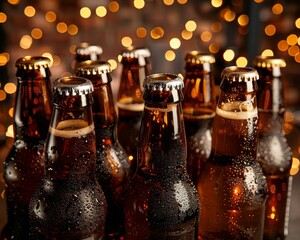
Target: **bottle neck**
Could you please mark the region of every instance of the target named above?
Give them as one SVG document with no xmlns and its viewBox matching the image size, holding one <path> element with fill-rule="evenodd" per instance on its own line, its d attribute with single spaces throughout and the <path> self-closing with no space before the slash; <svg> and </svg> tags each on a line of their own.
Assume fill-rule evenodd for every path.
<svg viewBox="0 0 300 240">
<path fill-rule="evenodd" d="M 54 108 L 49 130 L 49 132 L 45 147 L 46 151 L 45 157 L 46 159 L 46 177 L 53 179 L 58 179 L 63 180 L 71 178 L 90 178 L 94 176 L 96 152 L 96 146 L 95 133 L 92 112 L 92 95 L 85 95 L 83 96 L 63 96 L 65 97 L 57 96 L 54 99 Z"/>
<path fill-rule="evenodd" d="M 259 121 L 259 131 L 264 133 L 273 132 L 282 132 L 283 129 L 285 109 L 283 99 L 284 99 L 282 85 L 282 81 L 281 76 L 280 67 L 275 67 L 271 68 L 257 68 L 260 78 L 258 82 L 258 87 L 257 97 L 258 101 L 257 103 L 258 107 Z"/>
<path fill-rule="evenodd" d="M 280 112 L 284 111 L 283 92 L 282 85 L 282 81 L 280 76 L 280 72 L 280 68 L 278 66 L 278 70 L 274 70 L 274 67 L 273 70 L 278 74 L 279 74 L 278 76 L 273 76 L 273 72 L 272 69 L 268 70 L 269 69 L 259 68 L 258 67 L 258 71 L 260 75 L 260 79 L 258 82 L 258 92 L 257 96 L 258 102 L 258 107 L 260 111 L 273 112 Z"/>
<path fill-rule="evenodd" d="M 114 103 L 112 91 L 110 83 L 105 84 L 94 84 L 94 88 L 93 97 L 94 101 L 93 106 L 93 115 L 96 133 L 97 144 L 103 145 L 103 143 L 108 144 L 115 144 L 117 137 L 116 129 L 117 119 Z"/>
<path fill-rule="evenodd" d="M 256 96 L 255 92 L 246 93 L 244 92 L 239 94 L 235 93 L 221 92 L 216 111 L 216 115 L 213 122 L 212 139 L 212 152 L 216 155 L 229 157 L 230 160 L 243 159 L 245 162 L 250 161 L 250 162 L 255 161 L 256 157 L 257 144 L 258 124 L 258 115 L 256 101 Z"/>
<path fill-rule="evenodd" d="M 216 103 L 214 91 L 214 81 L 213 77 L 212 72 L 207 72 L 203 70 L 199 67 L 198 68 L 192 67 L 186 67 L 186 74 L 184 80 L 184 87 L 183 91 L 184 95 L 184 100 L 182 104 L 185 119 L 195 119 L 193 118 L 205 119 L 214 117 L 215 110 L 216 106 Z"/>
<path fill-rule="evenodd" d="M 25 79 L 19 78 L 18 82 L 15 105 L 14 112 L 14 132 L 16 140 L 21 140 L 27 142 L 38 142 L 46 139 L 51 116 L 52 109 L 51 100 L 52 95 L 51 92 L 50 79 L 47 77 L 36 77 L 33 79 Z"/>
<path fill-rule="evenodd" d="M 142 120 L 139 142 L 138 153 L 138 159 L 139 163 L 138 172 L 141 175 L 148 176 L 169 175 L 174 177 L 177 170 L 182 172 L 185 168 L 186 156 L 186 142 L 184 124 L 181 103 L 175 103 L 161 104 L 160 108 L 157 105 L 146 102 Z"/>
<path fill-rule="evenodd" d="M 135 105 L 131 108 L 139 109 L 140 113 L 143 109 L 143 105 L 144 101 L 142 96 L 143 92 L 143 82 L 146 76 L 150 74 L 149 64 L 147 58 L 143 58 L 143 64 L 141 64 L 139 58 L 124 58 L 122 61 L 123 66 L 122 67 L 121 79 L 118 94 L 117 100 L 117 104 L 120 109 L 129 108 L 126 105 L 130 107 L 129 105 Z"/>
</svg>

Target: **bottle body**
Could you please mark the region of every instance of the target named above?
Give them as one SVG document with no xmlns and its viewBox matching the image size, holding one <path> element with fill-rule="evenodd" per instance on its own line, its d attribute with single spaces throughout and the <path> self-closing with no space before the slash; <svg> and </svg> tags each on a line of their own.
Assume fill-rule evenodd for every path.
<svg viewBox="0 0 300 240">
<path fill-rule="evenodd" d="M 255 67 L 260 75 L 258 94 L 259 140 L 257 158 L 262 167 L 267 180 L 268 194 L 266 205 L 264 229 L 264 239 L 285 239 L 288 234 L 289 205 L 292 185 L 292 178 L 290 175 L 290 171 L 292 163 L 292 152 L 283 133 L 284 117 L 285 112 L 284 103 L 281 74 L 281 68 L 285 66 L 285 62 L 281 59 L 277 59 L 272 57 L 257 57 L 255 61 Z"/>
<path fill-rule="evenodd" d="M 8 215 L 8 222 L 3 231 L 1 238 L 6 238 L 10 239 L 14 238 L 23 239 L 27 239 L 29 230 L 28 221 L 28 207 L 30 199 L 37 185 L 44 176 L 44 145 L 50 120 L 52 109 L 51 102 L 51 92 L 50 79 L 51 73 L 49 69 L 50 60 L 43 57 L 27 57 L 16 60 L 18 83 L 14 111 L 14 126 L 15 142 L 6 159 L 4 165 L 4 179 L 7 186 L 6 192 L 6 196 Z M 30 65 L 31 69 L 27 69 Z"/>
<path fill-rule="evenodd" d="M 144 105 L 143 94 L 143 82 L 146 76 L 150 74 L 151 69 L 150 60 L 151 52 L 146 48 L 132 48 L 124 51 L 122 55 L 122 70 L 116 105 L 118 109 L 118 125 L 117 129 L 118 133 L 118 138 L 120 143 L 126 152 L 131 163 L 131 175 L 133 175 L 136 170 L 137 163 L 137 146 L 143 110 Z"/>
<path fill-rule="evenodd" d="M 82 77 L 89 78 L 92 82 L 94 87 L 93 96 L 94 101 L 92 109 L 96 135 L 96 171 L 97 179 L 103 189 L 107 202 L 106 235 L 106 239 L 121 239 L 124 235 L 124 210 L 123 206 L 124 202 L 124 194 L 129 183 L 129 171 L 130 169 L 127 155 L 118 140 L 117 133 L 117 117 L 115 109 L 112 91 L 110 83 L 112 79 L 110 75 L 111 70 L 109 63 L 96 61 L 86 61 L 79 65 L 77 74 Z"/>
<path fill-rule="evenodd" d="M 192 181 L 196 185 L 202 169 L 210 154 L 212 137 L 211 133 L 213 120 L 215 113 L 216 102 L 215 98 L 214 89 L 215 88 L 214 79 L 212 72 L 212 65 L 215 61 L 214 57 L 210 54 L 206 54 L 195 51 L 192 51 L 187 54 L 185 59 L 186 63 L 185 69 L 186 69 L 184 80 L 185 87 L 183 91 L 184 93 L 183 110 L 187 142 L 187 170 Z"/>
<path fill-rule="evenodd" d="M 262 239 L 264 216 L 266 193 L 266 182 L 261 168 L 259 164 L 256 160 L 258 129 L 257 123 L 258 119 L 254 87 L 249 80 L 246 84 L 242 82 L 233 82 L 227 81 L 227 78 L 223 78 L 221 85 L 221 94 L 219 98 L 213 125 L 212 150 L 210 157 L 205 165 L 197 186 L 201 203 L 200 214 L 200 219 L 206 219 L 199 226 L 199 239 Z M 241 70 L 234 68 L 228 68 L 226 74 Z"/>
<path fill-rule="evenodd" d="M 125 212 L 126 226 L 125 239 L 162 239 L 166 240 L 181 239 L 195 239 L 197 235 L 198 212 L 199 204 L 196 190 L 189 178 L 185 167 L 186 161 L 186 143 L 183 118 L 181 105 L 178 101 L 169 103 L 155 102 L 155 96 L 152 103 L 146 101 L 150 99 L 151 93 L 150 86 L 145 92 L 144 96 L 145 100 L 145 106 L 141 128 L 140 132 L 138 154 L 138 170 L 125 196 Z M 168 76 L 158 74 L 153 76 L 154 79 L 168 79 Z M 164 98 L 168 96 L 168 92 L 166 89 Z M 160 91 L 156 91 L 158 99 Z M 151 74 L 149 79 L 152 79 Z"/>
<path fill-rule="evenodd" d="M 46 170 L 45 176 L 37 189 L 31 199 L 29 209 L 31 229 L 30 239 L 84 239 L 88 238 L 99 239 L 103 239 L 106 213 L 106 203 L 103 191 L 96 179 L 95 173 L 96 161 L 95 163 L 96 149 L 95 133 L 91 107 L 92 99 L 90 92 L 92 88 L 92 84 L 87 79 L 71 77 L 67 78 L 57 79 L 54 83 L 54 109 L 45 148 Z"/>
</svg>

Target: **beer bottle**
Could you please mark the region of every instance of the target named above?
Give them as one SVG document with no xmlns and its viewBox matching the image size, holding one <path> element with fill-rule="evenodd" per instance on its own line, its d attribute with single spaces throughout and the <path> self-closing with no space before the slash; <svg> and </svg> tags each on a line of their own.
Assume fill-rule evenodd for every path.
<svg viewBox="0 0 300 240">
<path fill-rule="evenodd" d="M 87 43 L 82 43 L 76 48 L 75 52 L 75 56 L 74 69 L 76 73 L 78 66 L 81 62 L 89 60 L 96 61 L 101 59 L 101 55 L 103 52 L 103 50 L 101 46 L 95 45 L 91 45 Z"/>
<path fill-rule="evenodd" d="M 128 183 L 129 167 L 128 157 L 118 141 L 116 128 L 117 122 L 117 117 L 115 109 L 111 85 L 112 78 L 110 74 L 111 70 L 109 63 L 101 61 L 85 61 L 80 64 L 77 72 L 78 76 L 87 78 L 92 81 L 94 88 L 93 96 L 94 100 L 93 107 L 93 114 L 96 136 L 96 169 L 97 178 L 105 194 L 108 208 L 106 223 L 106 239 L 120 239 L 124 234 L 124 211 L 123 206 L 125 189 Z"/>
<path fill-rule="evenodd" d="M 45 147 L 45 176 L 31 198 L 29 207 L 30 223 L 30 239 L 41 239 L 45 240 L 64 239 L 103 239 L 106 213 L 106 203 L 103 191 L 96 179 L 95 171 L 96 145 L 94 126 L 92 112 L 92 95 L 93 85 L 89 80 L 77 77 L 66 77 L 57 79 L 53 82 L 53 112 Z"/>
<path fill-rule="evenodd" d="M 186 72 L 184 78 L 184 87 L 183 91 L 184 95 L 184 99 L 182 103 L 187 141 L 187 170 L 192 181 L 196 186 L 202 167 L 209 157 L 211 150 L 211 132 L 213 119 L 215 114 L 216 102 L 214 92 L 214 77 L 212 73 L 212 64 L 216 61 L 213 55 L 201 53 L 197 51 L 192 51 L 187 54 L 185 59 L 186 63 L 185 68 Z"/>
<path fill-rule="evenodd" d="M 145 48 L 135 48 L 131 47 L 123 52 L 121 61 L 122 65 L 122 70 L 119 89 L 117 97 L 118 117 L 119 115 L 118 128 L 118 134 L 120 142 L 127 154 L 132 167 L 132 171 L 136 171 L 136 160 L 137 144 L 141 121 L 144 104 L 143 97 L 143 82 L 146 76 L 150 74 L 150 57 L 151 55 L 149 49 Z"/>
<path fill-rule="evenodd" d="M 241 68 L 233 66 L 223 69 L 221 76 L 220 92 L 213 124 L 212 137 L 212 148 L 210 156 L 201 173 L 197 187 L 201 203 L 200 210 L 200 219 L 204 219 L 199 226 L 199 235 L 200 239 L 262 239 L 266 194 L 267 196 L 266 180 L 263 174 L 262 169 L 256 159 L 258 135 L 258 118 L 256 98 L 257 80 L 258 76 L 257 71 L 252 68 Z"/>
<path fill-rule="evenodd" d="M 7 187 L 6 192 L 8 222 L 1 234 L 1 239 L 28 239 L 29 226 L 28 225 L 28 209 L 30 198 L 36 187 L 44 175 L 44 145 L 46 138 L 52 111 L 51 96 L 52 96 L 50 78 L 51 74 L 50 69 L 50 61 L 48 58 L 39 56 L 28 56 L 23 58 L 19 58 L 16 62 L 17 89 L 14 107 L 14 144 L 7 157 L 4 164 L 4 179 Z"/>
<path fill-rule="evenodd" d="M 281 68 L 285 67 L 285 61 L 279 58 L 258 56 L 255 60 L 255 67 L 259 74 L 257 99 L 259 122 L 258 120 L 259 132 L 258 152 L 257 156 L 267 180 L 268 191 L 268 195 L 266 203 L 266 207 L 264 229 L 264 239 L 286 239 L 288 232 L 288 217 L 289 205 L 292 183 L 292 178 L 290 175 L 290 170 L 292 162 L 292 152 L 283 133 L 284 117 L 285 109 L 281 73 Z"/>
<path fill-rule="evenodd" d="M 138 240 L 142 239 L 157 240 L 177 240 L 179 239 L 192 240 L 196 239 L 199 204 L 196 188 L 192 183 L 186 170 L 186 141 L 184 123 L 181 103 L 183 99 L 183 80 L 176 75 L 170 74 L 156 74 L 148 76 L 145 80 L 144 85 L 145 90 L 144 95 L 145 105 L 140 130 L 138 150 L 138 169 L 125 195 L 125 240 Z"/>
</svg>

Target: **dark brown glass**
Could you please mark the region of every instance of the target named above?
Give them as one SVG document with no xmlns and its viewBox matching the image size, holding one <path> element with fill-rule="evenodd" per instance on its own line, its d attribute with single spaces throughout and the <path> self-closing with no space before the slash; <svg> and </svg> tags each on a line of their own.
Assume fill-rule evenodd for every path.
<svg viewBox="0 0 300 240">
<path fill-rule="evenodd" d="M 119 89 L 117 97 L 118 117 L 119 117 L 118 124 L 118 136 L 120 143 L 126 152 L 132 167 L 132 172 L 136 172 L 136 165 L 137 145 L 144 103 L 143 96 L 143 82 L 146 76 L 150 74 L 151 69 L 150 60 L 151 55 L 149 49 L 145 48 L 135 48 L 131 47 L 123 51 L 121 63 L 122 65 L 122 70 Z"/>
<path fill-rule="evenodd" d="M 102 47 L 97 45 L 91 45 L 87 43 L 82 43 L 77 47 L 75 51 L 74 62 L 74 70 L 76 73 L 79 64 L 84 61 L 90 60 L 93 61 L 98 61 L 101 59 L 101 55 L 103 51 Z"/>
<path fill-rule="evenodd" d="M 15 64 L 17 68 L 16 76 L 18 78 L 16 95 L 14 107 L 14 134 L 15 142 L 6 159 L 4 165 L 4 179 L 7 187 L 6 194 L 8 221 L 1 234 L 1 239 L 28 239 L 28 233 L 29 229 L 28 222 L 28 206 L 32 194 L 44 175 L 44 144 L 46 139 L 52 111 L 51 100 L 51 92 L 50 79 L 51 73 L 49 68 L 50 64 L 50 59 L 43 57 L 37 56 L 35 57 L 26 57 L 18 59 Z"/>
<path fill-rule="evenodd" d="M 106 239 L 122 239 L 124 236 L 124 194 L 129 181 L 129 171 L 130 169 L 127 155 L 118 140 L 117 133 L 117 118 L 111 86 L 112 79 L 110 73 L 111 71 L 109 63 L 96 61 L 85 61 L 80 64 L 77 72 L 78 76 L 87 78 L 92 81 L 94 87 L 93 96 L 94 102 L 92 108 L 96 134 L 96 150 L 97 156 L 96 160 L 97 166 L 96 170 L 97 178 L 105 194 L 108 207 L 106 223 Z"/>
<path fill-rule="evenodd" d="M 290 175 L 290 171 L 292 163 L 292 152 L 283 133 L 284 117 L 285 110 L 284 103 L 281 68 L 285 67 L 285 60 L 272 57 L 264 57 L 260 56 L 255 59 L 255 67 L 260 75 L 258 83 L 259 88 L 257 94 L 258 103 L 259 129 L 259 137 L 258 152 L 257 156 L 267 180 L 268 190 L 268 197 L 266 203 L 266 207 L 264 229 L 264 239 L 285 239 L 288 234 L 289 205 L 292 185 L 292 178 Z"/>
<path fill-rule="evenodd" d="M 213 119 L 215 114 L 216 102 L 214 91 L 215 84 L 212 69 L 212 64 L 216 61 L 212 55 L 201 53 L 197 51 L 192 51 L 187 54 L 185 60 L 186 64 L 185 66 L 184 87 L 183 91 L 184 95 L 184 101 L 182 102 L 187 142 L 187 170 L 192 181 L 196 185 L 202 169 L 210 154 L 212 137 L 211 132 Z"/>
<path fill-rule="evenodd" d="M 199 204 L 197 192 L 188 175 L 186 168 L 186 140 L 181 102 L 183 98 L 182 90 L 183 86 L 182 80 L 175 75 L 167 74 L 156 74 L 148 76 L 145 80 L 145 89 L 144 96 L 145 104 L 140 133 L 139 137 L 138 154 L 138 170 L 128 190 L 125 195 L 125 240 L 132 240 L 149 239 L 176 240 L 180 239 L 189 240 L 196 240 L 197 232 L 198 212 Z"/>
<path fill-rule="evenodd" d="M 68 77 L 54 80 L 53 111 L 45 148 L 45 176 L 37 189 L 31 199 L 29 209 L 31 230 L 30 239 L 43 239 L 47 240 L 64 239 L 103 239 L 104 235 L 106 211 L 106 203 L 103 191 L 96 179 L 95 171 L 96 167 L 96 143 L 92 111 L 92 83 L 86 79 L 74 77 Z"/>
<path fill-rule="evenodd" d="M 200 210 L 199 239 L 262 239 L 266 195 L 267 195 L 266 181 L 261 168 L 256 159 L 258 132 L 258 118 L 256 100 L 256 82 L 258 75 L 254 69 L 248 68 L 228 67 L 223 70 L 222 74 L 221 91 L 216 110 L 216 113 L 213 124 L 212 137 L 212 149 L 211 154 L 202 171 L 197 187 L 201 203 Z"/>
</svg>

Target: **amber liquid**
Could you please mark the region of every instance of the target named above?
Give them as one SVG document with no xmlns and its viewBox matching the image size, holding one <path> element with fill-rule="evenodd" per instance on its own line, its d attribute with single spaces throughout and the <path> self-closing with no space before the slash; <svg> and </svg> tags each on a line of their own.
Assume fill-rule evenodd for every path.
<svg viewBox="0 0 300 240">
<path fill-rule="evenodd" d="M 268 196 L 266 204 L 266 208 L 264 228 L 264 239 L 270 240 L 273 239 L 285 239 L 287 235 L 288 229 L 289 208 L 289 204 L 291 192 L 292 176 L 267 176 L 268 192 Z"/>
<path fill-rule="evenodd" d="M 211 132 L 213 119 L 213 115 L 205 117 L 200 118 L 189 116 L 184 115 L 184 119 L 186 132 L 187 144 L 187 170 L 192 181 L 196 185 L 200 176 L 201 171 L 211 152 L 212 134 Z"/>
<path fill-rule="evenodd" d="M 46 146 L 46 176 L 32 197 L 29 208 L 31 229 L 30 239 L 47 239 L 51 240 L 68 239 L 103 239 L 106 213 L 106 204 L 104 194 L 99 184 L 96 180 L 94 172 L 95 168 L 95 136 L 92 125 L 74 130 L 74 126 L 85 121 L 68 120 L 60 122 L 62 128 L 58 129 L 54 129 L 50 127 L 50 132 Z"/>
<path fill-rule="evenodd" d="M 137 150 L 138 140 L 140 129 L 142 117 L 142 111 L 136 111 L 127 109 L 123 109 L 119 108 L 118 134 L 118 138 L 121 145 L 124 149 L 128 156 L 128 161 L 129 159 L 131 169 L 130 172 L 130 176 L 131 176 L 136 172 L 137 164 Z"/>
<path fill-rule="evenodd" d="M 214 124 L 213 133 L 212 153 L 205 165 L 200 177 L 197 188 L 199 193 L 200 201 L 200 212 L 199 239 L 241 239 L 262 240 L 266 193 L 266 182 L 261 168 L 256 158 L 257 111 L 250 112 L 238 111 L 234 112 L 226 111 L 217 108 Z"/>
</svg>

